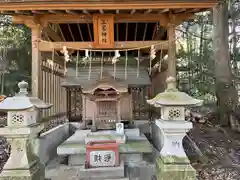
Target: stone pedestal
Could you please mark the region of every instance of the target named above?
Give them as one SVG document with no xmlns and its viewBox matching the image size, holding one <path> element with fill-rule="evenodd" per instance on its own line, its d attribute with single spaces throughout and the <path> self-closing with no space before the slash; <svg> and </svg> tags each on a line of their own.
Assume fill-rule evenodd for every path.
<svg viewBox="0 0 240 180">
<path fill-rule="evenodd" d="M 180 180 L 196 180 L 196 172 L 194 168 L 188 163 L 177 163 L 182 160 L 185 161 L 187 160 L 185 158 L 181 159 L 180 157 L 180 159 L 176 156 L 161 156 L 156 159 L 156 174 L 157 180 Z M 175 159 L 176 161 L 176 162 L 174 161 Z"/>
<path fill-rule="evenodd" d="M 5 128 L 1 128 L 1 130 L 0 134 L 5 137 L 6 137 L 11 146 L 11 153 L 9 158 L 5 165 L 1 174 L 0 175 L 0 180 L 3 180 L 11 178 L 18 180 L 18 179 L 35 180 L 39 180 L 44 179 L 44 167 L 40 164 L 39 159 L 34 152 L 37 144 L 35 143 L 36 141 L 36 133 L 40 131 L 42 129 L 38 126 L 33 126 L 31 127 L 25 127 L 11 128 L 7 127 Z M 43 178 L 40 177 L 43 176 Z"/>
<path fill-rule="evenodd" d="M 27 96 L 27 91 L 28 83 L 24 82 L 19 83 L 20 92 L 16 96 L 5 99 L 0 105 L 0 110 L 8 111 L 8 115 L 7 126 L 0 129 L 0 135 L 6 137 L 11 146 L 11 151 L 10 156 L 4 167 L 0 176 L 0 180 L 45 180 L 44 166 L 42 166 L 37 155 L 38 147 L 38 140 L 37 138 L 38 134 L 43 128 L 37 123 L 39 118 L 39 109 L 45 109 L 51 107 L 51 105 L 48 105 L 36 98 Z"/>
<path fill-rule="evenodd" d="M 186 132 L 192 128 L 192 124 L 190 122 L 182 121 L 172 121 L 156 120 L 155 122 L 157 127 L 159 127 L 159 131 L 161 132 L 162 142 L 162 148 L 160 152 L 160 156 L 157 158 L 156 163 L 156 171 L 158 180 L 164 180 L 168 179 L 175 180 L 195 180 L 196 178 L 196 173 L 195 169 L 191 167 L 190 162 L 188 158 L 185 153 L 184 149 L 182 145 L 182 140 L 186 133 Z"/>
<path fill-rule="evenodd" d="M 192 127 L 192 123 L 185 121 L 185 106 L 201 105 L 203 101 L 195 99 L 191 97 L 185 93 L 179 92 L 175 85 L 176 85 L 175 79 L 172 77 L 168 77 L 167 81 L 167 88 L 164 93 L 160 93 L 152 99 L 147 101 L 150 104 L 156 107 L 161 107 L 161 119 L 155 121 L 155 126 L 154 131 L 156 131 L 153 136 L 160 136 L 158 137 L 154 137 L 154 139 L 159 146 L 160 154 L 156 161 L 156 171 L 158 180 L 195 180 L 196 178 L 196 171 L 192 167 L 188 158 L 185 153 L 182 143 L 183 138 L 186 134 Z"/>
</svg>

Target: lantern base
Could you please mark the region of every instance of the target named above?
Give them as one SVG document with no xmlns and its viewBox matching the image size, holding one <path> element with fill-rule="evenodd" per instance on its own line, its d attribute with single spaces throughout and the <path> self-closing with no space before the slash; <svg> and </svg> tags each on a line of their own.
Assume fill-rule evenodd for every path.
<svg viewBox="0 0 240 180">
<path fill-rule="evenodd" d="M 41 163 L 35 165 L 29 169 L 5 169 L 1 172 L 0 176 L 0 180 L 10 180 L 8 179 L 15 180 L 44 180 L 45 178 L 45 174 L 44 167 Z"/>
<path fill-rule="evenodd" d="M 173 157 L 168 156 L 168 157 L 161 156 L 157 158 L 156 163 L 156 174 L 157 180 L 164 180 L 168 179 L 175 180 L 196 180 L 196 170 L 188 163 L 176 163 L 175 161 L 175 158 L 177 157 L 171 156 Z M 179 159 L 176 160 L 178 162 L 179 162 Z M 168 161 L 168 163 L 165 162 Z"/>
</svg>

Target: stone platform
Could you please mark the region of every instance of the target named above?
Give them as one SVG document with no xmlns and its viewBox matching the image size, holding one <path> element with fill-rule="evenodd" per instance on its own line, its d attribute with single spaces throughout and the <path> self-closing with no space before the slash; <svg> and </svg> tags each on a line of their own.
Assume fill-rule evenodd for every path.
<svg viewBox="0 0 240 180">
<path fill-rule="evenodd" d="M 126 142 L 124 143 L 120 143 L 119 146 L 120 160 L 124 160 L 126 162 L 124 163 L 132 162 L 141 161 L 144 153 L 152 153 L 152 146 L 144 135 L 140 135 L 139 128 L 134 128 L 136 129 L 125 129 Z M 72 136 L 60 145 L 57 149 L 57 154 L 61 156 L 68 156 L 68 164 L 71 166 L 77 166 L 84 165 L 86 152 L 85 142 L 87 135 L 91 134 L 90 130 L 77 130 L 73 136 Z M 114 136 L 106 135 L 107 134 L 111 134 L 111 131 L 107 131 L 109 132 L 102 135 L 105 138 L 101 138 L 101 133 L 98 137 L 101 139 L 113 140 Z"/>
<path fill-rule="evenodd" d="M 153 176 L 155 175 L 155 162 L 150 161 L 148 160 L 150 159 L 145 156 L 144 155 L 144 160 L 140 162 L 135 162 L 124 166 L 124 173 L 125 177 L 116 179 L 112 178 L 99 178 L 94 180 L 153 180 Z M 59 157 L 55 160 L 52 160 L 46 167 L 45 173 L 46 177 L 45 178 L 49 180 L 82 180 L 83 177 L 79 168 L 82 169 L 85 167 L 81 166 L 70 166 L 59 163 L 63 160 L 57 160 L 61 157 Z M 92 180 L 91 178 L 87 179 L 85 176 L 84 180 Z M 148 156 L 152 156 L 152 154 L 150 155 Z"/>
</svg>

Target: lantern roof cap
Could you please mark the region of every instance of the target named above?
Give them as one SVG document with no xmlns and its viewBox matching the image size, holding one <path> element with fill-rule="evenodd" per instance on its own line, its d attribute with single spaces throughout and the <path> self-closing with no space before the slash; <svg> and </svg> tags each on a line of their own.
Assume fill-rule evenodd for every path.
<svg viewBox="0 0 240 180">
<path fill-rule="evenodd" d="M 38 108 L 39 109 L 47 109 L 53 106 L 44 102 L 36 97 L 32 97 L 28 96 L 28 90 L 27 92 L 28 87 L 28 83 L 24 81 L 22 81 L 18 83 L 19 91 L 15 96 L 7 98 L 0 103 L 0 110 L 10 110 L 8 111 L 14 110 L 12 111 L 28 109 L 34 107 Z"/>
<path fill-rule="evenodd" d="M 156 107 L 169 106 L 201 106 L 203 102 L 202 100 L 197 99 L 193 98 L 184 92 L 180 92 L 176 87 L 176 80 L 175 78 L 170 76 L 166 80 L 167 85 L 167 89 L 163 92 L 156 95 L 153 99 L 147 100 L 147 103 L 152 105 Z"/>
</svg>

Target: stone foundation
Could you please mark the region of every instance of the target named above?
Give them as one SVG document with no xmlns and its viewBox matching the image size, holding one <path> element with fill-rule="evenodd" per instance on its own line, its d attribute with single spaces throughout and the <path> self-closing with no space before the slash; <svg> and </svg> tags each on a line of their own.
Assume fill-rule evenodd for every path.
<svg viewBox="0 0 240 180">
<path fill-rule="evenodd" d="M 196 180 L 196 172 L 194 168 L 188 163 L 183 164 L 185 163 L 179 164 L 173 162 L 175 161 L 172 161 L 172 164 L 169 160 L 169 158 L 168 156 L 166 161 L 166 157 L 158 157 L 156 161 L 156 174 L 157 180 L 179 180 Z"/>
<path fill-rule="evenodd" d="M 43 180 L 45 179 L 44 166 L 40 164 L 37 164 L 30 169 L 22 170 L 14 169 L 8 170 L 4 169 L 1 173 L 0 176 L 0 180 Z"/>
</svg>

